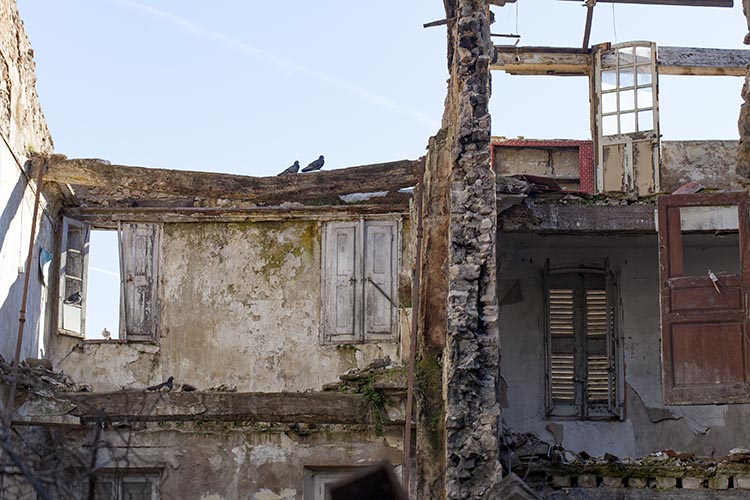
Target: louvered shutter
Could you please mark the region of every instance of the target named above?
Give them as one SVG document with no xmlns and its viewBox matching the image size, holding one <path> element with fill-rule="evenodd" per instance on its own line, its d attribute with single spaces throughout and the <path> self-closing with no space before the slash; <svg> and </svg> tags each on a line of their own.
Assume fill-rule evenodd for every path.
<svg viewBox="0 0 750 500">
<path fill-rule="evenodd" d="M 122 284 L 121 289 L 121 337 L 130 340 L 154 340 L 156 332 L 157 295 L 158 245 L 158 226 L 153 224 L 135 224 L 129 223 L 120 225 L 120 251 Z"/>
<path fill-rule="evenodd" d="M 326 227 L 324 278 L 326 286 L 324 297 L 324 333 L 326 341 L 355 341 L 360 334 L 361 328 L 357 319 L 360 315 L 360 311 L 358 288 L 358 273 L 360 265 L 357 258 L 359 245 L 358 230 L 359 222 L 341 222 L 339 223 L 329 223 Z"/>
<path fill-rule="evenodd" d="M 548 305 L 549 360 L 548 383 L 548 411 L 558 416 L 572 416 L 579 413 L 579 392 L 577 386 L 576 361 L 577 346 L 576 325 L 578 318 L 576 312 L 577 305 L 575 280 L 567 276 L 554 276 L 550 281 L 547 297 Z"/>
<path fill-rule="evenodd" d="M 63 218 L 63 229 L 61 246 L 60 265 L 59 321 L 59 333 L 61 333 L 84 337 L 85 327 L 88 257 L 90 229 L 88 225 L 73 219 Z"/>
<path fill-rule="evenodd" d="M 396 323 L 395 288 L 395 263 L 396 224 L 392 221 L 365 221 L 364 287 L 364 336 L 366 340 L 378 340 L 390 338 L 393 333 Z"/>
<path fill-rule="evenodd" d="M 585 369 L 586 391 L 585 398 L 588 414 L 592 416 L 603 416 L 610 415 L 614 412 L 616 405 L 614 397 L 615 393 L 615 364 L 613 336 L 613 307 L 604 274 L 586 274 L 582 276 L 583 286 L 582 292 L 585 296 L 585 354 L 586 358 Z"/>
</svg>

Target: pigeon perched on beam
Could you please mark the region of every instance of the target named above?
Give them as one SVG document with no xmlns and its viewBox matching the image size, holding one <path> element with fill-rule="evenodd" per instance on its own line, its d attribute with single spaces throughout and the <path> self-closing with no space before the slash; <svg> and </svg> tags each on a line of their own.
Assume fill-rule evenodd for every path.
<svg viewBox="0 0 750 500">
<path fill-rule="evenodd" d="M 293 174 L 298 172 L 300 167 L 299 162 L 298 160 L 294 160 L 296 161 L 289 167 L 277 175 L 280 176 L 289 174 Z"/>
<path fill-rule="evenodd" d="M 162 390 L 170 391 L 172 390 L 174 377 L 170 376 L 166 381 L 156 385 L 152 386 L 146 388 L 147 391 L 164 391 Z"/>
<path fill-rule="evenodd" d="M 310 163 L 309 165 L 302 169 L 302 172 L 310 172 L 319 170 L 323 167 L 324 163 L 324 156 L 320 154 L 320 157 L 316 160 Z"/>
</svg>

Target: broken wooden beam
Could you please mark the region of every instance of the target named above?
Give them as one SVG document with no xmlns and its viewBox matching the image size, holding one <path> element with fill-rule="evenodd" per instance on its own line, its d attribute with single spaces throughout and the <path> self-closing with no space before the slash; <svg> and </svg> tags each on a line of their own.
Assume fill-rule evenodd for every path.
<svg viewBox="0 0 750 500">
<path fill-rule="evenodd" d="M 394 191 L 413 186 L 417 183 L 417 176 L 420 160 L 405 160 L 310 173 L 268 177 L 256 177 L 218 173 L 161 169 L 115 165 L 95 159 L 69 159 L 62 155 L 46 156 L 48 168 L 44 180 L 79 186 L 91 186 L 105 194 L 110 192 L 124 196 L 130 194 L 133 199 L 156 197 L 159 192 L 174 197 L 193 197 L 205 199 L 239 200 L 260 205 L 270 205 L 288 202 L 299 202 L 355 193 Z M 85 204 L 85 198 L 81 193 L 81 201 Z"/>
<path fill-rule="evenodd" d="M 280 423 L 354 424 L 368 424 L 373 422 L 372 412 L 382 409 L 372 409 L 362 395 L 329 392 L 309 393 L 240 393 L 201 391 L 191 392 L 157 392 L 120 391 L 104 393 L 60 393 L 56 397 L 71 401 L 77 407 L 69 414 L 79 417 L 82 422 L 92 421 L 102 417 L 111 421 L 238 421 Z M 404 423 L 390 420 L 385 413 L 381 416 L 387 424 Z"/>
<path fill-rule="evenodd" d="M 511 232 L 534 232 L 550 234 L 588 233 L 592 234 L 620 232 L 625 233 L 655 233 L 654 204 L 606 205 L 589 204 L 565 205 L 554 203 L 538 203 L 528 200 L 524 203 L 514 206 L 498 215 L 498 231 Z"/>
</svg>

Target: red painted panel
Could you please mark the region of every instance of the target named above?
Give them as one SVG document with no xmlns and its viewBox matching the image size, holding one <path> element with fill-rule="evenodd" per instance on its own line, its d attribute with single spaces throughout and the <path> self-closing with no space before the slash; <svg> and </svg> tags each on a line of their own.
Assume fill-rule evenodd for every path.
<svg viewBox="0 0 750 500">
<path fill-rule="evenodd" d="M 743 327 L 741 323 L 699 323 L 697 324 L 673 324 L 671 333 L 672 359 L 679 362 L 674 362 L 674 386 L 697 385 L 707 386 L 745 382 L 744 365 Z"/>
</svg>

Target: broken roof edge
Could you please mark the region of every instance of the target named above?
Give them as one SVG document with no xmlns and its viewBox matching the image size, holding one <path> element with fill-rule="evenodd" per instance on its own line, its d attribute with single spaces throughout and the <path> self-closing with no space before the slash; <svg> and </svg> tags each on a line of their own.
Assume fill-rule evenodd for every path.
<svg viewBox="0 0 750 500">
<path fill-rule="evenodd" d="M 258 177 L 221 173 L 161 169 L 137 166 L 113 165 L 100 159 L 69 159 L 63 155 L 37 155 L 32 158 L 32 168 L 46 168 L 44 180 L 71 186 L 76 193 L 77 203 L 84 206 L 110 206 L 109 199 L 121 207 L 145 206 L 192 207 L 198 202 L 203 206 L 230 205 L 233 200 L 256 206 L 280 205 L 287 203 L 323 202 L 334 205 L 347 203 L 341 196 L 366 193 L 391 193 L 399 197 L 409 196 L 398 191 L 416 185 L 421 158 L 349 167 L 341 169 L 280 176 Z M 390 197 L 382 196 L 385 203 Z M 138 203 L 150 200 L 155 203 Z"/>
</svg>

